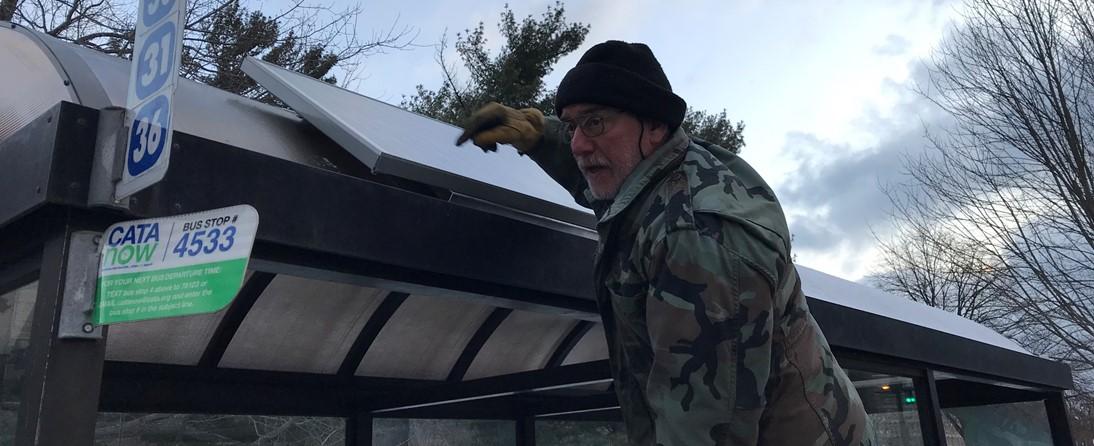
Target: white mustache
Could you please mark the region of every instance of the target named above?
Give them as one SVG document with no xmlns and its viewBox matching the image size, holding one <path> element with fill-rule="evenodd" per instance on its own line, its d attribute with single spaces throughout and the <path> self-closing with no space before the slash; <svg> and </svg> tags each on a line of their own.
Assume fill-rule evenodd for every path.
<svg viewBox="0 0 1094 446">
<path fill-rule="evenodd" d="M 576 159 L 579 169 L 583 170 L 587 170 L 591 168 L 596 168 L 607 167 L 607 163 L 602 161 L 595 160 Z"/>
</svg>

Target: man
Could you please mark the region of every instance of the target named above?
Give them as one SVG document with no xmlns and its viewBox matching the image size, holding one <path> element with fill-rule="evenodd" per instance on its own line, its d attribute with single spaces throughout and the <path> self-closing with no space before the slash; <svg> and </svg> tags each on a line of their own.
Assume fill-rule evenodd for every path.
<svg viewBox="0 0 1094 446">
<path fill-rule="evenodd" d="M 632 444 L 692 445 L 869 445 L 870 429 L 862 402 L 808 310 L 790 254 L 790 239 L 783 212 L 771 189 L 746 162 L 723 148 L 688 136 L 680 127 L 687 105 L 676 95 L 648 46 L 611 40 L 591 47 L 563 79 L 557 91 L 555 120 L 533 109 L 516 110 L 494 103 L 473 114 L 457 144 L 470 139 L 486 150 L 508 143 L 533 159 L 581 203 L 592 208 L 598 218 L 599 247 L 595 263 L 597 296 L 607 338 L 615 387 Z"/>
</svg>

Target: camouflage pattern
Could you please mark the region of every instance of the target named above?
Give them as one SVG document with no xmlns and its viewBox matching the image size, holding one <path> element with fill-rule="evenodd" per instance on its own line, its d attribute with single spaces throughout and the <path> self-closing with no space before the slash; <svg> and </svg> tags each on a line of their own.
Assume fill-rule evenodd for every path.
<svg viewBox="0 0 1094 446">
<path fill-rule="evenodd" d="M 632 445 L 870 445 L 872 434 L 861 400 L 809 312 L 790 253 L 789 234 L 783 213 L 771 189 L 749 165 L 726 149 L 690 138 L 681 130 L 635 169 L 612 201 L 592 201 L 556 118 L 547 121 L 544 140 L 528 154 L 579 200 L 596 211 L 600 241 L 596 262 L 597 297 L 606 332 L 616 390 Z"/>
</svg>

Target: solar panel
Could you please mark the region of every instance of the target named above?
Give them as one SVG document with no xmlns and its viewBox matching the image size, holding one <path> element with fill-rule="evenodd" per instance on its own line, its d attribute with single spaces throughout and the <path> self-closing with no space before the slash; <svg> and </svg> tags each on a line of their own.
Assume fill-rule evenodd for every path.
<svg viewBox="0 0 1094 446">
<path fill-rule="evenodd" d="M 392 175 L 443 188 L 505 207 L 586 227 L 595 226 L 595 219 L 591 212 L 577 204 L 568 193 L 541 170 L 532 160 L 518 155 L 515 149 L 502 147 L 498 152 L 486 153 L 471 145 L 457 147 L 453 144 L 461 131 L 458 127 L 410 112 L 380 101 L 253 58 L 247 58 L 242 65 L 243 71 L 333 140 L 377 173 Z"/>
</svg>

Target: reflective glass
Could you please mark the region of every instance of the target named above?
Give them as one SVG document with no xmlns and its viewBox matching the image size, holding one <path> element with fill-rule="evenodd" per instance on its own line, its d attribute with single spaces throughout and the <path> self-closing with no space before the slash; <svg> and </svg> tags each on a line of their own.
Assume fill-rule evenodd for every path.
<svg viewBox="0 0 1094 446">
<path fill-rule="evenodd" d="M 624 446 L 628 444 L 624 424 L 619 422 L 580 421 L 558 420 L 536 420 L 536 444 L 542 446 Z"/>
<path fill-rule="evenodd" d="M 917 396 L 912 378 L 879 373 L 848 369 L 847 373 L 853 382 L 864 404 L 868 415 L 874 426 L 875 434 L 874 445 L 887 446 L 916 446 L 923 445 L 922 434 L 919 418 Z"/>
<path fill-rule="evenodd" d="M 1051 432 L 1044 403 L 1040 401 L 961 407 L 942 408 L 948 446 L 1052 446 Z"/>
<path fill-rule="evenodd" d="M 14 436 L 21 396 L 22 378 L 26 370 L 27 352 L 30 342 L 30 335 L 34 303 L 37 292 L 37 281 L 0 296 L 0 445 L 14 444 Z"/>
<path fill-rule="evenodd" d="M 503 446 L 510 446 L 516 443 L 515 421 L 483 420 L 447 420 L 425 419 L 390 419 L 378 418 L 373 420 L 373 446 L 446 446 L 450 445 Z"/>
<path fill-rule="evenodd" d="M 222 446 L 257 445 L 341 446 L 345 444 L 344 418 L 240 415 L 161 414 L 123 413 L 100 413 L 97 419 L 94 446 L 182 446 L 215 445 Z"/>
</svg>

